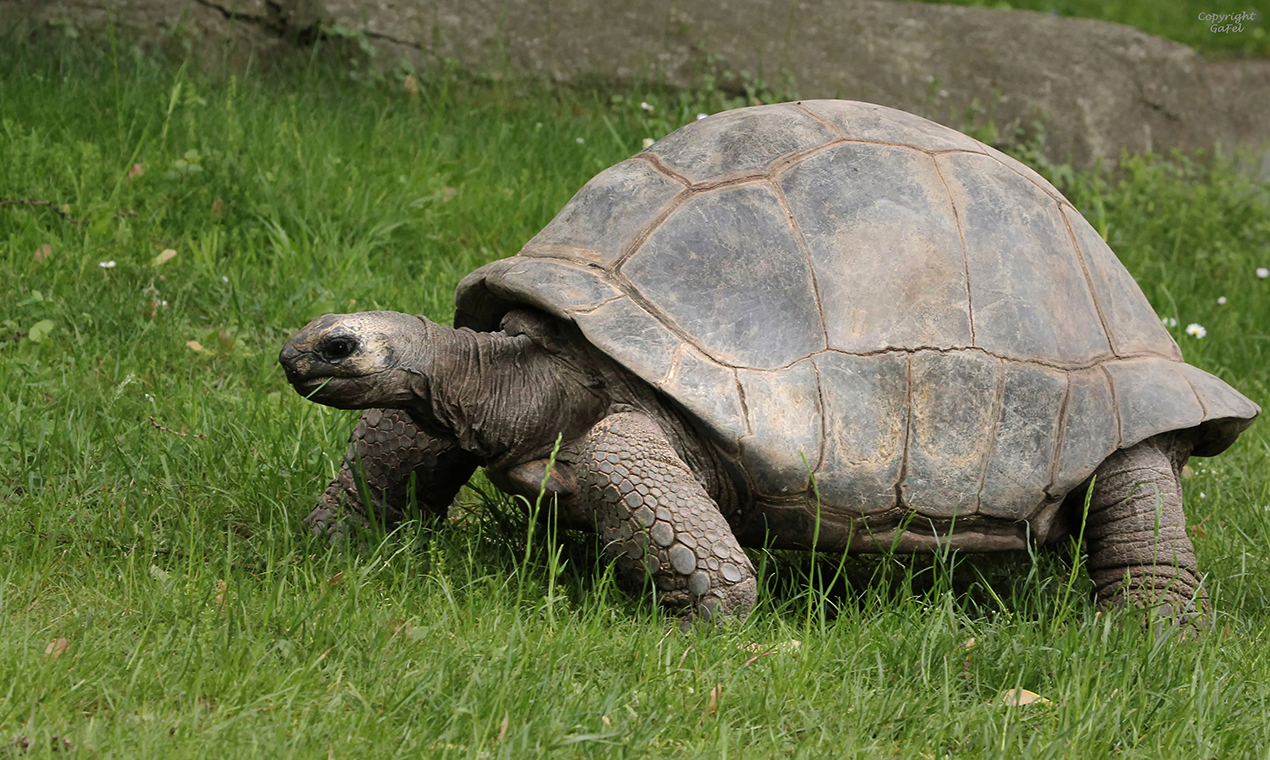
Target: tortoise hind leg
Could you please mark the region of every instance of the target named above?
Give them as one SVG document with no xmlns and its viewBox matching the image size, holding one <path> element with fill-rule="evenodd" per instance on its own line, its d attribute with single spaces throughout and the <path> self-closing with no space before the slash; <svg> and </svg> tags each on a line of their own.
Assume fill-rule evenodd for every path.
<svg viewBox="0 0 1270 760">
<path fill-rule="evenodd" d="M 756 602 L 756 577 L 751 564 L 714 501 L 672 447 L 655 421 L 643 413 L 613 413 L 596 424 L 584 439 L 578 462 L 578 497 L 583 508 L 593 512 L 608 555 L 616 560 L 619 577 L 626 585 L 638 587 L 648 574 L 659 591 L 662 604 L 689 622 L 697 618 L 727 617 L 744 618 Z"/>
<path fill-rule="evenodd" d="M 1194 550 L 1186 533 L 1179 473 L 1190 452 L 1188 444 L 1170 435 L 1163 434 L 1114 453 L 1097 469 L 1085 531 L 1089 556 L 1088 567 L 1095 586 L 1097 601 L 1104 605 L 1126 605 L 1154 610 L 1158 615 L 1184 621 L 1198 613 L 1202 596 Z"/>
<path fill-rule="evenodd" d="M 421 430 L 404 410 L 370 409 L 363 413 L 352 433 L 343 465 L 305 521 L 315 535 L 326 534 L 336 538 L 347 532 L 349 519 L 362 525 L 372 522 L 385 527 L 395 526 L 408 515 L 412 501 L 425 513 L 444 517 L 450 503 L 477 466 L 476 458 L 461 450 L 455 441 L 439 438 Z M 364 485 L 370 492 L 370 511 L 358 485 Z"/>
</svg>

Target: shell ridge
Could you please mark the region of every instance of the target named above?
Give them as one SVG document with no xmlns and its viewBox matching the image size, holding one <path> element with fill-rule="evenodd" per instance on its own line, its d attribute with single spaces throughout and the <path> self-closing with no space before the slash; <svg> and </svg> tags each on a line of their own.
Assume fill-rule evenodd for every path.
<svg viewBox="0 0 1270 760">
<path fill-rule="evenodd" d="M 1101 329 L 1107 342 L 1109 351 L 1116 357 L 1120 355 L 1115 338 L 1106 318 L 1104 310 L 1087 261 L 1081 246 L 1060 203 L 1058 203 L 1058 214 L 1068 235 L 1069 240 L 1076 253 L 1076 259 L 1080 266 L 1086 286 L 1098 317 Z M 1029 179 L 1020 173 L 1014 172 L 1025 179 Z M 1004 167 L 1006 165 L 998 160 Z"/>
<path fill-rule="evenodd" d="M 963 227 L 961 221 L 961 215 L 937 158 L 932 157 L 932 162 L 944 188 L 946 197 L 953 214 L 953 219 L 957 229 L 961 245 L 965 279 L 967 310 L 972 345 L 977 346 L 977 340 L 975 326 L 974 309 L 970 277 L 969 257 Z"/>
<path fill-rule="evenodd" d="M 817 272 L 811 253 L 802 230 L 794 216 L 784 192 L 779 183 L 769 179 L 768 183 L 772 190 L 793 231 L 796 243 L 806 262 L 811 280 L 814 301 L 821 327 L 825 348 L 829 347 L 828 329 L 825 318 L 821 293 Z M 803 359 L 801 358 L 790 363 L 790 367 Z M 818 150 L 827 146 L 821 146 Z"/>
<path fill-rule="evenodd" d="M 1066 422 L 1072 386 L 1070 371 L 1064 371 L 1064 378 L 1065 386 L 1062 400 L 1059 405 L 1053 445 L 1051 453 L 1051 465 L 1047 483 L 1043 490 L 1047 498 L 1053 498 L 1051 491 L 1059 475 L 1061 453 L 1066 431 Z"/>
<path fill-rule="evenodd" d="M 989 443 L 984 456 L 983 466 L 980 474 L 974 503 L 970 514 L 978 513 L 981 505 L 982 495 L 987 479 L 988 471 L 992 463 L 997 443 L 1002 416 L 1005 384 L 1007 375 L 1004 361 L 998 358 L 999 370 L 999 377 L 993 402 L 992 421 L 992 428 L 988 435 Z"/>
<path fill-rule="evenodd" d="M 1123 422 L 1120 412 L 1120 401 L 1117 394 L 1116 385 L 1112 376 L 1105 364 L 1101 363 L 1097 365 L 1102 373 L 1108 386 L 1112 401 L 1111 406 L 1115 420 L 1116 441 L 1112 450 L 1117 450 L 1121 448 L 1121 443 L 1123 439 Z"/>
<path fill-rule="evenodd" d="M 906 352 L 905 360 L 906 376 L 906 382 L 904 406 L 905 410 L 905 425 L 903 451 L 900 467 L 894 487 L 895 495 L 895 508 L 902 510 L 908 509 L 904 499 L 903 490 L 903 485 L 907 477 L 913 421 L 912 386 L 912 352 Z"/>
</svg>

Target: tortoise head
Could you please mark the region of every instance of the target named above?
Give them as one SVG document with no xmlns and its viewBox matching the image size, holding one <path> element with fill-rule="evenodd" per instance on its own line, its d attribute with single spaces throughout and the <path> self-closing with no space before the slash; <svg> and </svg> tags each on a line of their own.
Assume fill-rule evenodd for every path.
<svg viewBox="0 0 1270 760">
<path fill-rule="evenodd" d="M 349 314 L 329 314 L 313 320 L 286 343 L 278 356 L 288 380 L 298 393 L 316 402 L 342 409 L 404 407 L 426 393 L 430 351 L 426 319 L 396 312 L 378 311 Z"/>
</svg>

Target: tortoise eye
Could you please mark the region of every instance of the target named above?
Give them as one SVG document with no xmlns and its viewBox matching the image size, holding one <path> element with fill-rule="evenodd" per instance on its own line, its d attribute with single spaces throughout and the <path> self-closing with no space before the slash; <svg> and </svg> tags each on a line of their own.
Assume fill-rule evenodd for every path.
<svg viewBox="0 0 1270 760">
<path fill-rule="evenodd" d="M 355 341 L 347 337 L 336 337 L 324 342 L 323 348 L 323 352 L 328 360 L 337 360 L 345 358 L 352 354 L 356 348 Z"/>
</svg>

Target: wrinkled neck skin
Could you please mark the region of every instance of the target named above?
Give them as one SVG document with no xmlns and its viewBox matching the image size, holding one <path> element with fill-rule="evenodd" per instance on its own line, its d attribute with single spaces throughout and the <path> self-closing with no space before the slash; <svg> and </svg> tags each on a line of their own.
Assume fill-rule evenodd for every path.
<svg viewBox="0 0 1270 760">
<path fill-rule="evenodd" d="M 420 356 L 411 372 L 414 399 L 405 405 L 416 423 L 433 434 L 452 435 L 462 449 L 479 457 L 488 467 L 549 456 L 559 433 L 566 443 L 581 434 L 603 415 L 608 403 L 579 368 L 551 353 L 528 336 L 455 329 L 425 320 L 427 356 Z"/>
</svg>

